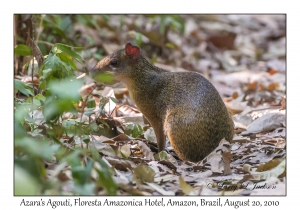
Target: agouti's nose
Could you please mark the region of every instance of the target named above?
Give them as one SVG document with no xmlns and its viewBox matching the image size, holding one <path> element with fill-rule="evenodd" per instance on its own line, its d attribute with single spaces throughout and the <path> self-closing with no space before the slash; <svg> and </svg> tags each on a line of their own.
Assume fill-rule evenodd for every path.
<svg viewBox="0 0 300 210">
<path fill-rule="evenodd" d="M 93 68 L 88 71 L 92 72 L 95 72 L 99 70 L 98 63 L 93 67 Z"/>
<path fill-rule="evenodd" d="M 93 75 L 95 75 L 98 71 L 99 73 L 100 68 L 99 70 L 99 61 L 93 68 L 89 70 L 89 75 L 93 77 Z"/>
</svg>

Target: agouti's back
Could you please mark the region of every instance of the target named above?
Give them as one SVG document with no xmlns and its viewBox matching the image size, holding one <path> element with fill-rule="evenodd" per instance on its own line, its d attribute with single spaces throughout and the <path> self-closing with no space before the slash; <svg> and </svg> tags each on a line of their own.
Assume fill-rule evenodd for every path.
<svg viewBox="0 0 300 210">
<path fill-rule="evenodd" d="M 165 135 L 167 135 L 175 151 L 180 158 L 185 161 L 189 160 L 195 162 L 200 161 L 217 147 L 221 139 L 225 138 L 226 140 L 231 141 L 233 136 L 233 122 L 218 92 L 210 82 L 198 73 L 190 72 L 168 72 L 151 65 L 146 59 L 141 56 L 139 48 L 128 43 L 125 49 L 108 56 L 101 61 L 93 68 L 92 72 L 94 76 L 99 72 L 104 71 L 112 72 L 117 80 L 124 82 L 127 86 L 131 97 L 138 107 L 148 120 L 154 129 L 157 139 L 159 152 L 165 148 Z"/>
</svg>

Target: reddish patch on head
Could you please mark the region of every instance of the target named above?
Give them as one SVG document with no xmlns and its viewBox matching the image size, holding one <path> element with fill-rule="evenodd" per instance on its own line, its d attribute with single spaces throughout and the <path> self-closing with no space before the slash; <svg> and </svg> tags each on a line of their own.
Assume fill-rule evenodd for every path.
<svg viewBox="0 0 300 210">
<path fill-rule="evenodd" d="M 132 57 L 134 59 L 138 59 L 140 55 L 140 51 L 139 47 L 135 46 L 134 47 L 131 43 L 127 43 L 125 47 L 125 51 L 126 55 Z"/>
</svg>

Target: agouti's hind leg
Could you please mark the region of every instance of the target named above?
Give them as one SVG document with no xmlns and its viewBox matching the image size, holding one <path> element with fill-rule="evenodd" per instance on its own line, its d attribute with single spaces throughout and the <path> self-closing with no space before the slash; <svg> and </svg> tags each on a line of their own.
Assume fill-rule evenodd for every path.
<svg viewBox="0 0 300 210">
<path fill-rule="evenodd" d="M 188 115 L 188 112 L 185 112 L 185 115 L 180 114 L 182 110 L 173 109 L 173 110 L 167 113 L 164 124 L 164 130 L 169 139 L 172 146 L 177 155 L 182 161 L 186 161 L 190 160 L 189 157 L 195 149 L 197 146 L 197 144 L 193 143 L 193 140 L 190 140 L 189 129 L 189 123 L 186 122 L 190 122 L 192 123 L 194 116 L 193 114 Z"/>
</svg>

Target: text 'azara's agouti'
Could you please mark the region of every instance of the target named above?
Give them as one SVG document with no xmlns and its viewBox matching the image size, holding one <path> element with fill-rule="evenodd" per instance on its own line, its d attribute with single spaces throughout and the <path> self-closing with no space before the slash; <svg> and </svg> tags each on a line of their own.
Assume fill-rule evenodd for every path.
<svg viewBox="0 0 300 210">
<path fill-rule="evenodd" d="M 101 60 L 90 72 L 94 79 L 99 72 L 111 72 L 116 80 L 124 82 L 128 88 L 130 96 L 140 110 L 148 120 L 154 129 L 157 138 L 158 150 L 161 151 L 165 149 L 165 136 L 167 135 L 177 155 L 184 161 L 189 161 L 196 162 L 201 160 L 205 157 L 217 147 L 221 139 L 232 140 L 234 132 L 233 122 L 219 94 L 213 85 L 209 81 L 199 74 L 194 72 L 170 72 L 151 65 L 141 54 L 139 47 L 127 43 L 124 49 L 111 54 Z"/>
</svg>

